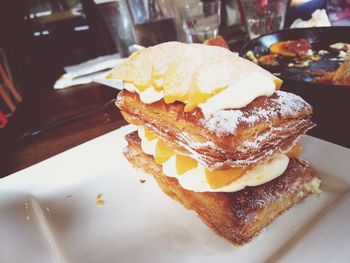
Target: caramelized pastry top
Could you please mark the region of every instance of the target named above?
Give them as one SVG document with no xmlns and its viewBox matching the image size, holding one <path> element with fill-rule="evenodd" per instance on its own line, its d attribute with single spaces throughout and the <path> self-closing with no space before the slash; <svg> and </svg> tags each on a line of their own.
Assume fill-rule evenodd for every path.
<svg viewBox="0 0 350 263">
<path fill-rule="evenodd" d="M 196 125 L 220 136 L 232 135 L 240 131 L 264 122 L 268 124 L 274 120 L 280 118 L 281 123 L 285 118 L 292 119 L 301 119 L 310 117 L 313 110 L 311 106 L 299 96 L 292 93 L 281 91 L 277 91 L 270 97 L 263 96 L 256 99 L 246 107 L 239 109 L 228 109 L 216 111 L 210 118 L 206 119 L 201 110 L 198 108 L 191 112 L 184 112 L 184 103 L 165 104 L 163 100 L 147 105 L 141 102 L 138 95 L 125 91 L 119 93 L 116 104 L 122 110 L 128 111 L 132 114 L 132 105 L 140 104 L 150 111 L 159 111 L 174 117 L 174 121 L 184 120 L 194 125 Z"/>
<path fill-rule="evenodd" d="M 221 110 L 214 113 L 208 121 L 204 121 L 204 126 L 213 132 L 225 135 L 235 133 L 237 128 L 241 126 L 251 127 L 264 121 L 268 123 L 273 119 L 277 117 L 283 118 L 287 116 L 290 118 L 299 118 L 313 114 L 312 113 L 312 109 L 310 105 L 304 101 L 301 97 L 291 93 L 280 91 L 276 91 L 274 95 L 268 100 L 263 97 L 258 98 L 253 103 L 242 109 Z"/>
</svg>

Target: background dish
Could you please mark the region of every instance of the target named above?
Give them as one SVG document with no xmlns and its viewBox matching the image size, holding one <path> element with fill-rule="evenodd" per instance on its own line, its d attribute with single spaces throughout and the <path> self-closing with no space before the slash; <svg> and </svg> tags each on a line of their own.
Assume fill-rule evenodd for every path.
<svg viewBox="0 0 350 263">
<path fill-rule="evenodd" d="M 295 258 L 307 262 L 347 262 L 349 257 L 350 228 L 347 221 L 350 216 L 350 180 L 348 176 L 350 151 L 344 148 L 307 136 L 302 141 L 304 148 L 302 156 L 313 164 L 323 181 L 323 193 L 320 197 L 312 196 L 284 214 L 272 223 L 264 233 L 243 248 L 235 248 L 216 235 L 200 221 L 193 212 L 188 211 L 162 193 L 152 177 L 141 172 L 134 170 L 122 155 L 122 150 L 126 144 L 122 136 L 135 128 L 131 126 L 126 126 L 67 151 L 40 163 L 0 180 L 0 227 L 2 231 L 0 238 L 0 262 L 91 262 L 140 262 L 146 258 L 151 262 L 226 262 L 233 259 L 243 262 L 255 262 L 283 260 L 283 262 L 295 262 Z M 101 193 L 105 202 L 103 206 L 96 205 L 96 196 Z M 147 181 L 141 184 L 140 179 Z"/>
<path fill-rule="evenodd" d="M 281 41 L 305 39 L 309 41 L 312 47 L 312 49 L 317 51 L 322 50 L 330 51 L 330 45 L 339 42 L 350 43 L 350 27 L 316 27 L 314 28 L 302 28 L 290 29 L 279 31 L 269 34 L 264 35 L 250 41 L 243 46 L 240 52 L 241 57 L 246 57 L 246 52 L 251 51 L 258 57 L 269 53 L 269 48 L 271 45 Z M 285 57 L 281 59 L 281 62 L 279 66 L 269 67 L 263 65 L 259 65 L 274 73 L 279 73 L 281 78 L 286 81 L 291 80 L 311 83 L 315 79 L 314 75 L 310 74 L 309 70 L 313 71 L 317 70 L 330 71 L 336 70 L 339 66 L 339 61 L 331 61 L 330 59 L 336 59 L 339 52 L 332 52 L 329 54 L 325 54 L 320 61 L 315 61 L 308 67 L 299 68 L 295 67 L 287 67 L 290 59 Z M 322 87 L 323 84 L 316 84 Z M 329 86 L 336 86 L 334 85 L 326 85 Z"/>
<path fill-rule="evenodd" d="M 272 72 L 281 72 L 280 76 L 284 81 L 282 89 L 299 95 L 314 107 L 314 115 L 313 119 L 317 126 L 309 132 L 309 134 L 350 148 L 350 127 L 347 120 L 350 109 L 350 87 L 324 84 L 320 84 L 309 82 L 312 78 L 306 71 L 312 69 L 334 70 L 338 67 L 339 63 L 330 61 L 326 58 L 330 56 L 336 57 L 336 54 L 330 54 L 320 61 L 312 63 L 310 67 L 302 68 L 289 68 L 286 64 L 280 67 L 266 68 Z M 338 42 L 350 43 L 350 27 L 319 27 L 315 28 L 301 28 L 284 30 L 261 36 L 248 42 L 240 51 L 240 55 L 244 57 L 247 51 L 251 51 L 256 55 L 268 53 L 268 48 L 273 44 L 281 41 L 294 40 L 304 38 L 310 41 L 313 47 L 317 50 L 324 49 L 329 50 L 329 45 Z"/>
</svg>

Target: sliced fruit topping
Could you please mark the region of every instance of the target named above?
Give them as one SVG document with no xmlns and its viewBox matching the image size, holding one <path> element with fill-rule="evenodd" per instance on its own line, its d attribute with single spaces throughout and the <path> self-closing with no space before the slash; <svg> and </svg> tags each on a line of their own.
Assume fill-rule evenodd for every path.
<svg viewBox="0 0 350 263">
<path fill-rule="evenodd" d="M 230 168 L 232 169 L 222 170 L 218 170 L 210 171 L 206 169 L 205 172 L 206 177 L 207 181 L 212 189 L 220 188 L 230 184 L 231 183 L 239 178 L 245 173 L 247 169 L 243 168 Z"/>
<path fill-rule="evenodd" d="M 302 150 L 302 146 L 298 143 L 296 144 L 295 144 L 291 150 L 287 153 L 287 156 L 290 158 L 297 158 L 300 154 Z"/>
<path fill-rule="evenodd" d="M 155 158 L 155 162 L 158 164 L 162 164 L 168 160 L 173 154 L 174 156 L 174 152 L 167 146 L 165 142 L 159 139 L 158 140 L 156 146 Z"/>
<path fill-rule="evenodd" d="M 147 128 L 144 128 L 144 134 L 147 140 L 150 141 L 151 141 L 157 138 L 157 134 L 153 131 Z"/>
<path fill-rule="evenodd" d="M 189 157 L 176 154 L 176 170 L 178 175 L 182 175 L 183 174 L 190 170 L 194 169 L 198 167 L 198 162 Z"/>
</svg>

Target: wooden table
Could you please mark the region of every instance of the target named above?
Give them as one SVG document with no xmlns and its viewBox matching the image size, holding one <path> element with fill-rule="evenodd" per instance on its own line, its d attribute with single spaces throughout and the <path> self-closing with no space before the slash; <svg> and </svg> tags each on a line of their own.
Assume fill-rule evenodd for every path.
<svg viewBox="0 0 350 263">
<path fill-rule="evenodd" d="M 80 144 L 116 129 L 126 124 L 115 105 L 114 101 L 118 92 L 117 90 L 106 86 L 95 84 L 88 84 L 69 88 L 62 90 L 51 90 L 46 93 L 41 94 L 33 100 L 24 102 L 20 107 L 9 123 L 8 127 L 3 131 L 2 138 L 0 152 L 0 178 L 32 165 Z"/>
</svg>

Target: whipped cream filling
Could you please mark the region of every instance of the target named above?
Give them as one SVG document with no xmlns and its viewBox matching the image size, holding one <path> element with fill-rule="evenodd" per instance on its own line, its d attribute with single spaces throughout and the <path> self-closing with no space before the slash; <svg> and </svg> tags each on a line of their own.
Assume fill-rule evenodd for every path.
<svg viewBox="0 0 350 263">
<path fill-rule="evenodd" d="M 185 189 L 197 192 L 233 192 L 241 190 L 248 186 L 255 186 L 263 184 L 270 181 L 283 174 L 287 168 L 289 161 L 289 159 L 286 154 L 278 153 L 268 162 L 257 165 L 253 169 L 248 171 L 241 177 L 230 184 L 220 188 L 212 189 L 206 179 L 205 172 L 205 167 L 199 163 L 197 168 L 188 171 L 182 175 L 178 175 L 176 169 L 175 155 L 170 158 L 169 160 L 162 164 L 163 173 L 167 176 L 177 178 L 180 185 Z M 151 155 L 155 155 L 157 140 L 148 141 L 144 134 L 144 130 L 143 127 L 139 127 L 138 132 L 141 142 L 141 147 L 144 152 Z"/>
<path fill-rule="evenodd" d="M 222 91 L 214 96 L 208 99 L 206 102 L 199 105 L 203 113 L 206 118 L 210 117 L 213 113 L 219 110 L 226 109 L 237 109 L 242 108 L 246 106 L 251 102 L 258 97 L 263 96 L 271 96 L 275 92 L 276 88 L 274 81 L 270 78 L 258 72 L 254 72 L 236 83 L 231 85 L 226 89 Z"/>
<path fill-rule="evenodd" d="M 276 85 L 272 78 L 270 78 L 259 72 L 254 72 L 246 77 L 237 81 L 238 82 L 232 84 L 222 91 L 211 97 L 204 103 L 199 104 L 200 107 L 205 117 L 208 118 L 216 111 L 226 109 L 235 109 L 244 107 L 258 97 L 263 96 L 270 96 L 276 91 Z M 131 83 L 124 83 L 124 88 L 130 92 L 135 92 L 139 95 L 142 102 L 146 104 L 150 104 L 160 100 L 164 97 L 162 91 L 158 92 L 152 87 L 149 88 L 141 92 Z"/>
<path fill-rule="evenodd" d="M 138 135 L 141 140 L 141 149 L 142 149 L 144 153 L 155 156 L 156 150 L 157 139 L 152 140 L 150 141 L 145 137 L 144 132 L 144 128 L 141 126 L 139 126 L 138 129 Z"/>
<path fill-rule="evenodd" d="M 130 83 L 124 83 L 124 87 L 127 91 L 135 93 L 136 92 L 139 96 L 141 101 L 146 104 L 150 104 L 160 100 L 163 98 L 163 93 L 161 92 L 156 91 L 153 87 L 149 88 L 142 92 L 138 90 L 134 84 Z"/>
</svg>

